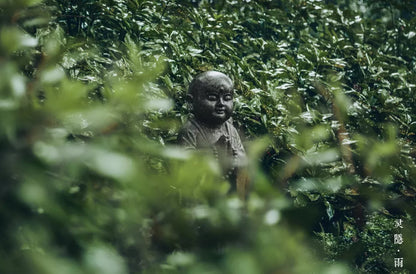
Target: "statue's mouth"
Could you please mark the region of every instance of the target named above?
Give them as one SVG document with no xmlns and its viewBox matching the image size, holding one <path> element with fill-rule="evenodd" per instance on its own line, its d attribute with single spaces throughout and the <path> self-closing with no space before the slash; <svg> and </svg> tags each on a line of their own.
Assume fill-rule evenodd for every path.
<svg viewBox="0 0 416 274">
<path fill-rule="evenodd" d="M 216 108 L 215 113 L 220 114 L 225 114 L 226 110 L 224 109 L 217 109 Z"/>
</svg>

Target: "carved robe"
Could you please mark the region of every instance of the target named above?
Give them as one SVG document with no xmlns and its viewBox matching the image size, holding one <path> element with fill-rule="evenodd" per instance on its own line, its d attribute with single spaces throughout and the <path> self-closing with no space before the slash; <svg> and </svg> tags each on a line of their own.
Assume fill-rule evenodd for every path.
<svg viewBox="0 0 416 274">
<path fill-rule="evenodd" d="M 194 119 L 192 119 L 187 122 L 179 133 L 178 138 L 178 143 L 188 149 L 205 150 L 212 151 L 213 155 L 217 159 L 225 177 L 229 180 L 233 189 L 237 189 L 238 193 L 243 199 L 247 192 L 248 177 L 245 171 L 243 176 L 242 173 L 246 164 L 246 154 L 239 135 L 236 129 L 232 124 L 231 119 L 228 120 L 222 124 L 220 129 L 213 130 Z"/>
</svg>

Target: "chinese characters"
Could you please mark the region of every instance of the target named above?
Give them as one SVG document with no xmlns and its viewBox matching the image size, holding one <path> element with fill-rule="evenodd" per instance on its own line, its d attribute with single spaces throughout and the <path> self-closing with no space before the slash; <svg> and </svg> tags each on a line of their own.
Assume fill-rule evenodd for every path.
<svg viewBox="0 0 416 274">
<path fill-rule="evenodd" d="M 393 235 L 393 241 L 394 245 L 402 245 L 403 243 L 403 234 L 401 233 L 397 233 Z M 404 264 L 404 261 L 403 257 L 395 257 L 394 260 L 394 268 L 403 268 Z M 395 229 L 403 229 L 403 220 L 401 219 L 396 219 L 395 222 Z M 400 249 L 398 249 L 397 252 L 400 252 Z"/>
</svg>

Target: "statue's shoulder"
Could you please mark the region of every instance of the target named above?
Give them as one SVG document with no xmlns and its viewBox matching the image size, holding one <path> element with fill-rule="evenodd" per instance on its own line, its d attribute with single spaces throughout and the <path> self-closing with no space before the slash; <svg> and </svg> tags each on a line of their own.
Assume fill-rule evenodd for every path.
<svg viewBox="0 0 416 274">
<path fill-rule="evenodd" d="M 200 132 L 200 128 L 201 128 L 198 122 L 194 119 L 189 119 L 182 127 L 179 133 L 181 134 L 190 133 L 194 135 L 198 134 Z"/>
<path fill-rule="evenodd" d="M 237 138 L 240 139 L 239 134 L 236 128 L 233 124 L 233 120 L 231 118 L 225 122 L 226 129 L 229 135 L 233 138 L 239 137 Z"/>
<path fill-rule="evenodd" d="M 179 132 L 178 135 L 178 143 L 184 145 L 189 148 L 194 148 L 198 147 L 199 141 L 201 137 L 202 131 L 201 133 L 201 128 L 198 122 L 194 119 L 189 119 L 182 127 Z"/>
<path fill-rule="evenodd" d="M 241 138 L 238 131 L 234 125 L 232 119 L 230 119 L 225 122 L 226 123 L 226 127 L 228 134 L 230 137 L 231 144 L 233 148 L 234 149 L 242 152 L 243 154 L 244 152 L 244 148 L 242 143 Z"/>
</svg>

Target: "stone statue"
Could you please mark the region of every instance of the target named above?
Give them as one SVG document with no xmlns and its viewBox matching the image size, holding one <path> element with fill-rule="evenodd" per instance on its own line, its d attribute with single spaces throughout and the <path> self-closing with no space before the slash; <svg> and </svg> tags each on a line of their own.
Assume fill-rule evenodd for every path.
<svg viewBox="0 0 416 274">
<path fill-rule="evenodd" d="M 177 141 L 187 149 L 206 150 L 211 151 L 222 169 L 225 178 L 229 180 L 232 186 L 232 189 L 236 189 L 240 197 L 243 198 L 247 195 L 248 177 L 245 171 L 246 158 L 245 151 L 238 133 L 232 122 L 231 117 L 233 110 L 233 91 L 234 87 L 231 79 L 223 73 L 215 71 L 208 71 L 200 74 L 195 77 L 190 84 L 187 96 L 187 99 L 191 106 L 191 111 L 194 115 L 183 127 L 179 133 Z"/>
</svg>

